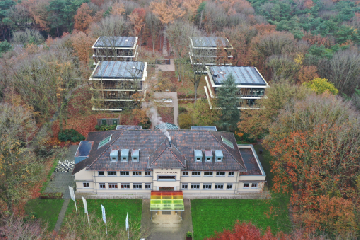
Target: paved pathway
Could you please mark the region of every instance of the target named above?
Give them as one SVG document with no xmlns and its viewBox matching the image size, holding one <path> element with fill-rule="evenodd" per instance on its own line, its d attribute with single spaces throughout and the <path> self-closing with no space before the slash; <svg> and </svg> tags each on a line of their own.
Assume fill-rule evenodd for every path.
<svg viewBox="0 0 360 240">
<path fill-rule="evenodd" d="M 57 224 L 56 222 L 55 229 L 54 229 L 57 233 L 60 230 L 62 223 L 64 219 L 67 208 L 70 201 L 70 199 L 65 199 L 61 210 L 58 217 Z"/>
<path fill-rule="evenodd" d="M 184 199 L 184 204 L 185 210 L 182 214 L 183 220 L 179 223 L 172 223 L 164 221 L 157 221 L 160 222 L 156 224 L 152 222 L 150 212 L 150 199 L 144 199 L 142 205 L 142 217 L 141 224 L 142 230 L 151 233 L 147 240 L 181 240 L 185 239 L 186 234 L 188 231 L 193 232 L 191 213 L 191 203 L 189 199 Z M 166 220 L 168 216 L 164 216 L 164 220 Z"/>
</svg>

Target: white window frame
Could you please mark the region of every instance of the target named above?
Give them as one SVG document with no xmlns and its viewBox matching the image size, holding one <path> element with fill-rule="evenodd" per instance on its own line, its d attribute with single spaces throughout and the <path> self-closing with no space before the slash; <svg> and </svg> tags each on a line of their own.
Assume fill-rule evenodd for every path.
<svg viewBox="0 0 360 240">
<path fill-rule="evenodd" d="M 216 183 L 214 189 L 215 190 L 224 190 L 224 184 L 222 183 Z M 217 188 L 217 186 L 219 186 L 222 185 L 222 188 Z"/>
<path fill-rule="evenodd" d="M 193 177 L 200 177 L 201 176 L 201 172 L 199 171 L 193 171 L 191 175 Z M 194 173 L 199 173 L 199 175 L 194 175 Z"/>
<path fill-rule="evenodd" d="M 129 171 L 120 171 L 120 176 L 130 176 Z M 127 173 L 129 174 L 124 174 Z"/>
<path fill-rule="evenodd" d="M 182 187 L 182 189 L 188 190 L 189 188 L 188 189 L 188 184 L 187 183 L 183 183 L 181 187 Z M 187 187 L 184 187 L 185 186 Z"/>
<path fill-rule="evenodd" d="M 201 157 L 196 157 L 195 160 L 195 162 L 202 162 Z"/>
<path fill-rule="evenodd" d="M 151 183 L 145 183 L 145 191 L 146 190 L 151 190 L 152 189 L 151 186 Z M 146 188 L 147 184 L 148 185 L 150 186 L 149 188 Z"/>
<path fill-rule="evenodd" d="M 251 189 L 257 189 L 258 187 L 258 183 L 251 183 Z M 252 186 L 255 185 L 255 187 Z"/>
<path fill-rule="evenodd" d="M 227 190 L 233 190 L 233 184 L 231 183 L 227 183 L 226 191 Z M 230 186 L 231 184 L 231 188 L 227 188 Z"/>
<path fill-rule="evenodd" d="M 225 177 L 225 172 L 216 172 L 216 176 L 219 177 Z M 220 175 L 220 173 L 223 173 L 223 175 Z"/>
<path fill-rule="evenodd" d="M 187 177 L 189 176 L 189 172 L 187 171 L 183 171 L 182 174 L 182 176 Z M 186 173 L 186 174 L 185 175 L 185 173 Z"/>
<path fill-rule="evenodd" d="M 203 184 L 203 190 L 212 190 L 212 184 L 210 183 L 211 184 L 205 183 L 207 184 Z M 205 188 L 206 185 L 210 186 L 210 188 Z"/>
<path fill-rule="evenodd" d="M 117 176 L 117 172 L 115 171 L 107 171 L 107 176 Z M 109 174 L 110 172 L 115 173 L 115 175 L 111 175 Z"/>
<path fill-rule="evenodd" d="M 142 175 L 141 171 L 133 171 L 133 176 L 142 176 Z"/>
<path fill-rule="evenodd" d="M 133 189 L 142 189 L 142 183 L 133 183 Z M 134 187 L 136 186 L 141 186 L 139 187 Z"/>
<path fill-rule="evenodd" d="M 230 177 L 234 177 L 235 176 L 234 172 L 229 172 L 228 175 Z M 232 175 L 229 174 L 232 173 Z"/>
<path fill-rule="evenodd" d="M 200 190 L 200 183 L 191 183 L 191 190 Z M 193 188 L 193 185 L 198 185 L 198 188 Z"/>
<path fill-rule="evenodd" d="M 248 189 L 250 189 L 251 183 L 246 182 L 246 183 L 243 184 L 243 188 Z M 246 188 L 245 184 L 249 184 L 248 185 Z"/>
<path fill-rule="evenodd" d="M 205 158 L 205 162 L 212 162 L 212 157 L 208 156 L 206 157 Z"/>
<path fill-rule="evenodd" d="M 130 189 L 130 183 L 121 183 L 121 189 Z M 128 185 L 128 188 L 123 188 L 123 185 Z"/>
<path fill-rule="evenodd" d="M 213 176 L 213 172 L 209 171 L 205 171 L 204 173 L 204 177 L 212 177 Z M 206 173 L 211 173 L 208 175 L 206 175 Z"/>
<path fill-rule="evenodd" d="M 98 176 L 105 176 L 105 171 L 98 171 Z M 104 173 L 101 175 L 100 172 Z"/>
<path fill-rule="evenodd" d="M 217 162 L 222 162 L 222 158 L 217 157 L 215 160 Z"/>
<path fill-rule="evenodd" d="M 106 183 L 99 183 L 99 189 L 106 189 Z M 100 187 L 103 185 L 105 187 Z"/>
<path fill-rule="evenodd" d="M 89 182 L 83 182 L 83 188 L 89 188 L 90 186 L 89 187 Z M 87 186 L 86 187 L 86 185 L 87 185 Z"/>
<path fill-rule="evenodd" d="M 118 189 L 118 183 L 108 183 L 108 189 Z M 112 185 L 117 186 L 115 187 L 111 187 Z"/>
<path fill-rule="evenodd" d="M 151 176 L 151 171 L 145 171 L 145 176 Z"/>
</svg>

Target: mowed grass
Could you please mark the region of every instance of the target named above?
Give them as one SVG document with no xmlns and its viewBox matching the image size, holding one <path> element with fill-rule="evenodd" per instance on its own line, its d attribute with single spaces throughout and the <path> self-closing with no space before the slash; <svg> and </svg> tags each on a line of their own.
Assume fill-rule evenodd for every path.
<svg viewBox="0 0 360 240">
<path fill-rule="evenodd" d="M 290 198 L 288 195 L 271 192 L 271 199 L 266 200 L 258 199 L 210 199 L 192 200 L 191 204 L 194 238 L 196 240 L 201 240 L 215 235 L 215 231 L 221 232 L 225 229 L 232 229 L 237 220 L 241 222 L 250 222 L 259 228 L 265 230 L 270 227 L 271 232 L 275 234 L 280 231 L 288 233 L 292 230 L 292 224 L 289 215 L 288 207 Z M 266 176 L 267 186 L 264 190 L 269 188 L 271 191 L 273 175 L 270 171 L 273 159 L 268 151 L 264 149 L 261 145 L 255 145 L 254 147 L 265 172 Z M 258 154 L 260 149 L 262 149 L 262 154 Z"/>
<path fill-rule="evenodd" d="M 141 220 L 142 214 L 142 199 L 87 199 L 87 204 L 88 212 L 95 213 L 95 217 L 102 218 L 101 206 L 102 204 L 105 208 L 107 218 L 112 217 L 113 221 L 118 224 L 121 224 L 125 226 L 125 219 L 128 212 L 129 216 L 129 223 L 135 223 L 137 224 L 136 228 L 140 227 Z M 73 211 L 75 211 L 75 206 L 74 201 L 70 200 L 69 206 L 68 206 L 66 214 L 67 215 Z M 81 199 L 77 199 L 77 208 L 80 213 L 84 213 L 83 203 Z"/>
<path fill-rule="evenodd" d="M 52 232 L 54 228 L 58 218 L 59 213 L 63 205 L 64 200 L 62 199 L 33 199 L 28 201 L 25 207 L 26 214 L 31 215 L 35 215 L 36 219 L 40 219 L 43 225 L 48 224 L 48 230 Z"/>
<path fill-rule="evenodd" d="M 251 222 L 259 228 L 266 230 L 268 226 L 274 234 L 280 230 L 287 232 L 287 222 L 288 221 L 287 211 L 281 213 L 280 215 L 278 210 L 275 214 L 270 212 L 270 207 L 273 205 L 272 200 L 244 199 L 197 199 L 191 201 L 191 211 L 193 224 L 194 238 L 196 240 L 200 240 L 214 235 L 216 231 L 221 232 L 225 229 L 233 229 L 236 220 L 248 222 Z"/>
</svg>

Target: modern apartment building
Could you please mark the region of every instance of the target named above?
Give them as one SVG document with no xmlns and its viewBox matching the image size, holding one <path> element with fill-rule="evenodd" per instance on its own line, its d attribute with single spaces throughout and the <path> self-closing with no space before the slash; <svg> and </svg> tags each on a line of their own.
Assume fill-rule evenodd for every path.
<svg viewBox="0 0 360 240">
<path fill-rule="evenodd" d="M 93 58 L 96 63 L 100 61 L 136 61 L 138 53 L 137 37 L 111 37 L 103 36 L 98 38 L 92 47 L 93 51 Z"/>
<path fill-rule="evenodd" d="M 144 84 L 147 77 L 147 62 L 119 61 L 99 61 L 96 65 L 94 70 L 89 79 L 92 85 L 91 89 L 93 93 L 92 101 L 94 102 L 93 110 L 117 111 L 121 111 L 125 108 L 129 108 L 133 107 L 137 104 L 139 104 L 139 97 L 144 96 L 146 90 Z M 137 95 L 133 94 L 137 93 Z"/>
<path fill-rule="evenodd" d="M 200 73 L 206 73 L 205 66 L 228 65 L 232 65 L 231 60 L 233 57 L 231 51 L 233 47 L 229 42 L 228 38 L 218 37 L 190 37 L 190 50 L 189 54 L 191 62 L 195 72 Z"/>
<path fill-rule="evenodd" d="M 76 183 L 76 193 L 94 195 L 98 196 L 135 194 L 156 195 L 156 191 L 180 191 L 184 196 L 193 194 L 202 195 L 215 194 L 219 195 L 223 194 L 258 193 L 262 191 L 265 181 L 265 174 L 252 145 L 237 145 L 233 133 L 225 132 L 198 130 L 174 130 L 168 131 L 168 137 L 161 130 L 128 130 L 124 128 L 120 130 L 101 132 L 90 132 L 86 141 L 81 142 L 76 153 L 76 164 L 73 171 Z"/>
<path fill-rule="evenodd" d="M 212 109 L 211 99 L 215 98 L 218 91 L 223 85 L 225 80 L 227 79 L 230 74 L 234 77 L 235 82 L 238 89 L 237 95 L 239 100 L 238 103 L 238 109 L 257 109 L 259 108 L 256 103 L 257 100 L 263 98 L 265 95 L 265 89 L 270 87 L 266 81 L 263 77 L 258 71 L 256 67 L 244 66 L 214 66 L 210 67 L 206 67 L 207 71 L 207 76 L 205 76 L 206 86 L 204 87 L 208 102 Z"/>
</svg>

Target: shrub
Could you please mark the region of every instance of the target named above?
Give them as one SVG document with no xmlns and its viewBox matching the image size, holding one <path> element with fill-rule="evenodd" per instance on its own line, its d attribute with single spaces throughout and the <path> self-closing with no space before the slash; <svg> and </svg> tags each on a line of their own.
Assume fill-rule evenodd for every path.
<svg viewBox="0 0 360 240">
<path fill-rule="evenodd" d="M 65 142 L 66 141 L 77 142 L 85 140 L 85 137 L 79 133 L 79 132 L 74 129 L 66 129 L 61 131 L 60 131 L 58 135 L 58 139 L 61 141 Z"/>
<path fill-rule="evenodd" d="M 95 130 L 100 131 L 104 131 L 115 130 L 117 125 L 97 125 L 96 127 L 95 125 Z"/>
</svg>

